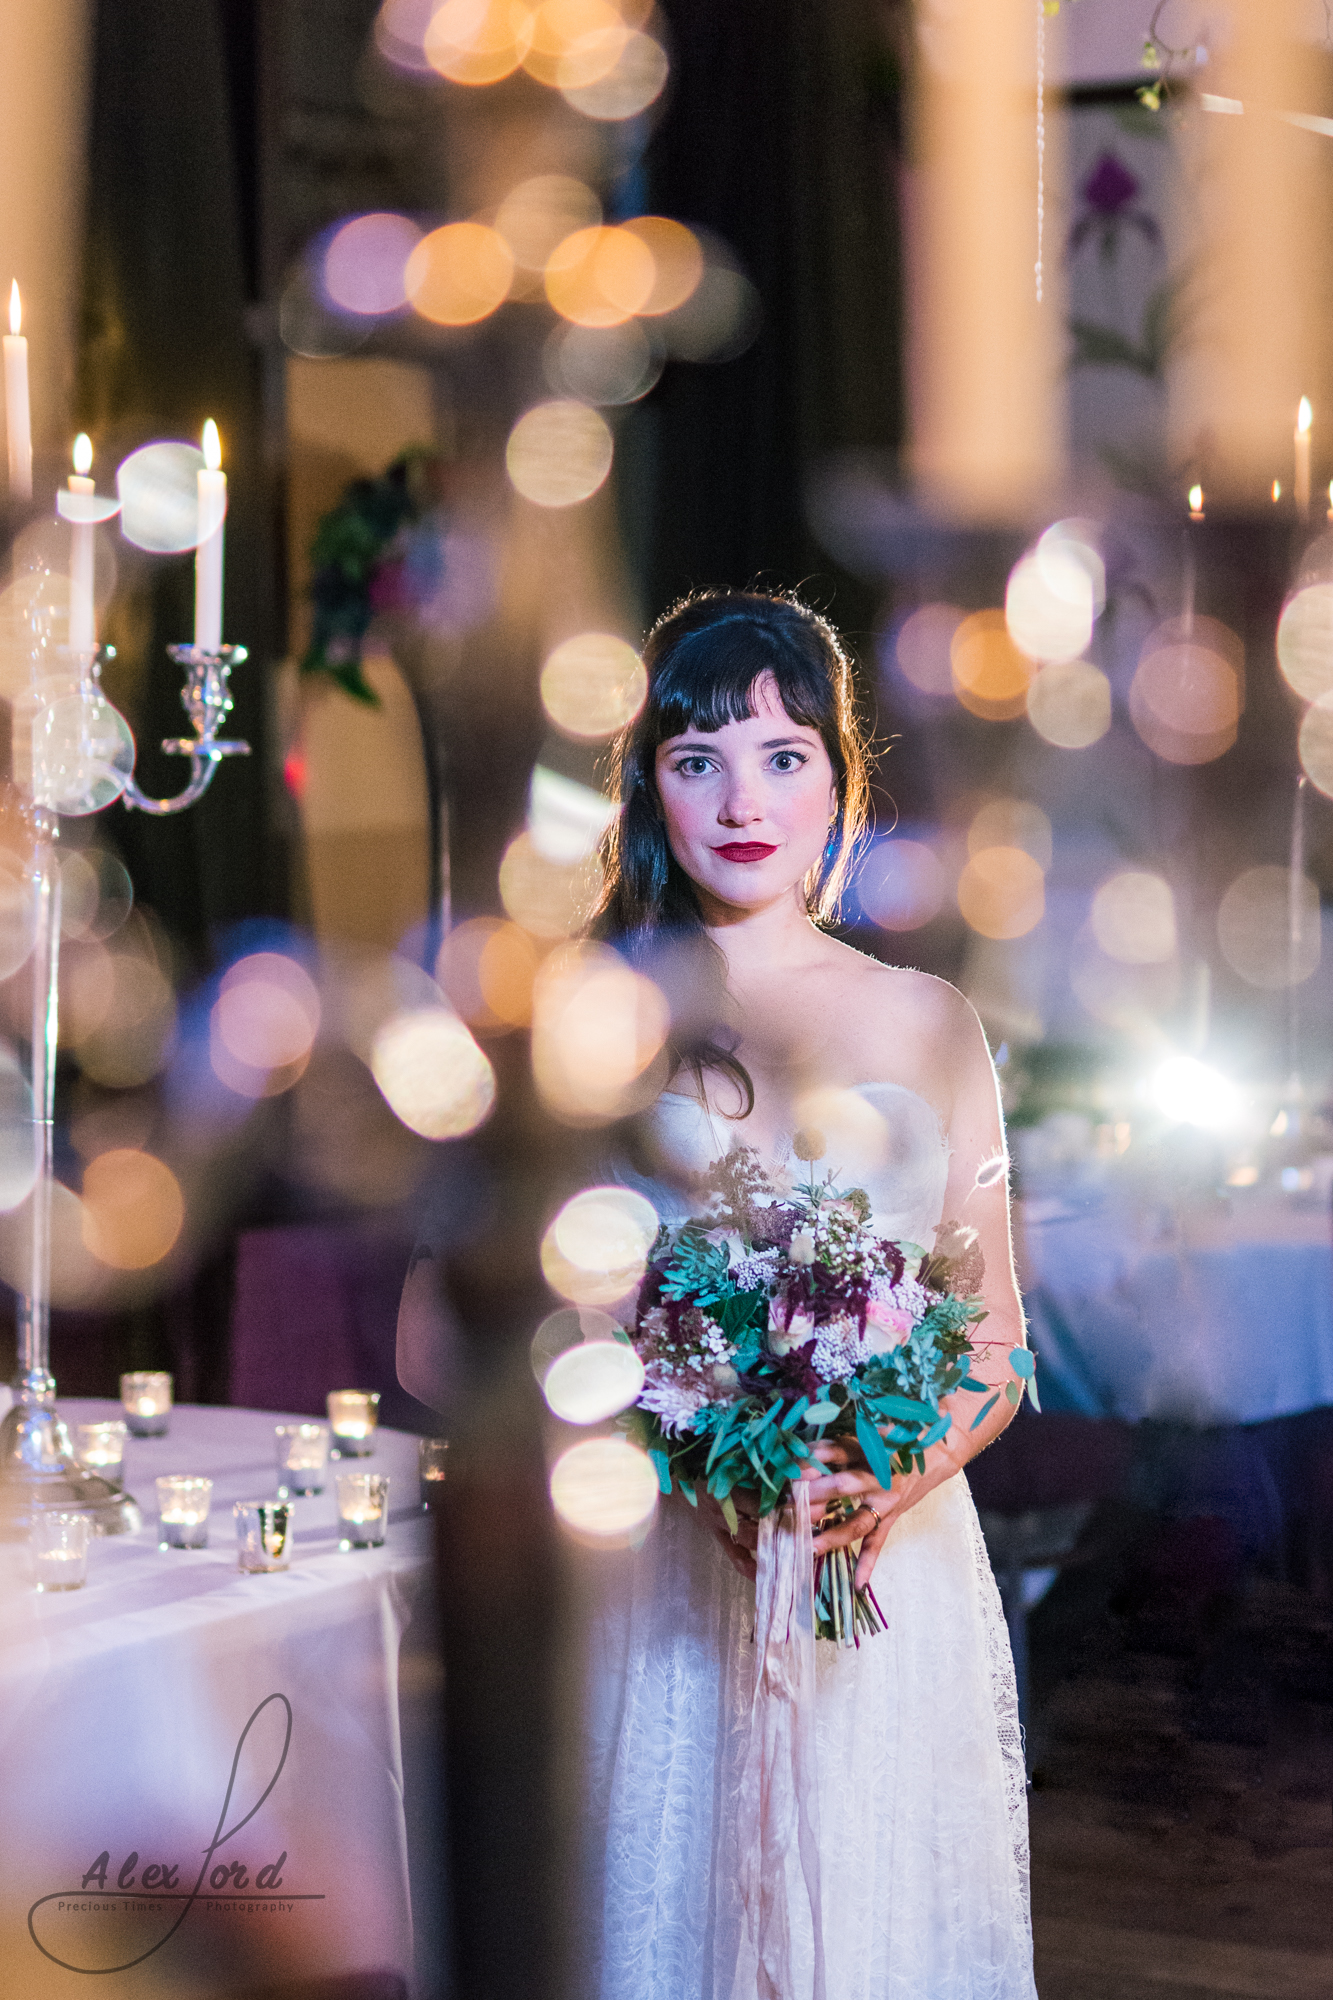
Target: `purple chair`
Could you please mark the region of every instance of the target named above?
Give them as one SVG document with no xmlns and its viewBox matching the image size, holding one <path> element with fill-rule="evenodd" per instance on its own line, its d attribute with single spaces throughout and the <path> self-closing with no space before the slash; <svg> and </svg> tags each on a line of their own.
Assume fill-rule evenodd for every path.
<svg viewBox="0 0 1333 2000">
<path fill-rule="evenodd" d="M 381 1392 L 380 1421 L 401 1428 L 429 1434 L 437 1420 L 397 1384 L 395 1346 L 398 1305 L 411 1254 L 411 1239 L 394 1230 L 368 1223 L 319 1222 L 245 1230 L 237 1239 L 228 1400 L 234 1405 L 323 1416 L 328 1390 L 354 1386 Z"/>
</svg>

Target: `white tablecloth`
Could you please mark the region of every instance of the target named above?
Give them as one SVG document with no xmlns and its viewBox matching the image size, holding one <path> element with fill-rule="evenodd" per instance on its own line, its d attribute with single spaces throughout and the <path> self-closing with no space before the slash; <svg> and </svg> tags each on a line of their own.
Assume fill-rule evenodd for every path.
<svg viewBox="0 0 1333 2000">
<path fill-rule="evenodd" d="M 412 1980 L 412 1937 L 398 1712 L 398 1645 L 415 1607 L 425 1607 L 430 1526 L 419 1510 L 415 1438 L 381 1430 L 374 1455 L 357 1465 L 390 1474 L 390 1530 L 383 1550 L 339 1552 L 332 1490 L 297 1502 L 293 1560 L 286 1573 L 239 1575 L 231 1502 L 274 1495 L 273 1413 L 182 1407 L 166 1439 L 129 1441 L 126 1483 L 145 1511 L 144 1531 L 91 1543 L 87 1588 L 58 1596 L 38 1593 L 28 1581 L 26 1548 L 0 1547 L 0 1967 L 0 1991 L 16 2000 L 139 2000 L 155 1994 L 193 2000 L 376 1968 Z M 215 1480 L 208 1549 L 158 1551 L 154 1477 L 169 1472 L 204 1473 Z M 117 1414 L 113 1404 L 62 1402 L 69 1422 Z"/>
<path fill-rule="evenodd" d="M 1155 1418 L 1207 1425 L 1251 1423 L 1333 1403 L 1333 1240 L 1327 1208 L 1260 1194 L 1181 1210 L 1137 1206 L 1113 1194 L 1085 1190 L 1023 1203 L 1021 1233 L 1025 1301 L 1050 1405 L 1135 1420 Z"/>
</svg>

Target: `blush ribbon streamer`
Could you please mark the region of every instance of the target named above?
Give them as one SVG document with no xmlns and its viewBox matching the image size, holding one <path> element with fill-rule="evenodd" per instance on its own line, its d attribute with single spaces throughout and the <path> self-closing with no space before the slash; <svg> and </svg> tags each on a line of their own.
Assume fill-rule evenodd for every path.
<svg viewBox="0 0 1333 2000">
<path fill-rule="evenodd" d="M 731 2000 L 826 2000 L 820 1885 L 818 1769 L 816 1756 L 814 1574 L 810 1504 L 807 1483 L 796 1480 L 791 1504 L 764 1517 L 759 1524 L 755 1630 L 756 1668 L 748 1738 L 740 1780 L 737 1823 L 742 1832 L 739 1872 L 745 1934 Z"/>
</svg>

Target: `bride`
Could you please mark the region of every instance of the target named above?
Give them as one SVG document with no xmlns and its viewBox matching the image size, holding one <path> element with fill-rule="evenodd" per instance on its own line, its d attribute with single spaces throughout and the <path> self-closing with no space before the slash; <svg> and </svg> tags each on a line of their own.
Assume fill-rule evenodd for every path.
<svg viewBox="0 0 1333 2000">
<path fill-rule="evenodd" d="M 756 1958 L 741 1862 L 749 1832 L 740 1783 L 753 1695 L 756 1520 L 743 1510 L 734 1540 L 715 1504 L 666 1503 L 642 1551 L 607 1568 L 590 1638 L 587 1764 L 590 1908 L 578 1991 L 595 2000 L 1030 2000 L 1032 1980 L 1024 1777 L 1008 1638 L 962 1465 L 996 1437 L 1013 1411 L 1007 1397 L 973 1430 L 977 1399 L 963 1395 L 952 1432 L 925 1454 L 925 1469 L 881 1488 L 854 1447 L 824 1444 L 809 1490 L 815 1519 L 839 1495 L 860 1503 L 845 1525 L 816 1534 L 815 1552 L 858 1542 L 857 1583 L 873 1578 L 889 1629 L 852 1651 L 817 1645 L 818 1910 L 794 1913 L 782 1984 Z M 790 599 L 728 592 L 693 598 L 660 621 L 647 644 L 648 700 L 617 748 L 622 812 L 609 842 L 606 891 L 592 930 L 670 981 L 673 963 L 713 981 L 694 1033 L 678 1029 L 677 1072 L 649 1118 L 653 1200 L 669 1221 L 688 1215 L 698 1174 L 735 1144 L 751 1145 L 780 1177 L 794 1148 L 866 1188 L 883 1234 L 931 1246 L 942 1220 L 974 1228 L 985 1260 L 982 1374 L 997 1384 L 1012 1379 L 1006 1354 L 1024 1335 L 1012 1266 L 999 1099 L 986 1041 L 972 1008 L 945 982 L 867 959 L 826 932 L 864 819 L 869 785 L 845 653 L 827 622 Z M 855 1140 L 855 1172 L 835 1155 Z"/>
</svg>

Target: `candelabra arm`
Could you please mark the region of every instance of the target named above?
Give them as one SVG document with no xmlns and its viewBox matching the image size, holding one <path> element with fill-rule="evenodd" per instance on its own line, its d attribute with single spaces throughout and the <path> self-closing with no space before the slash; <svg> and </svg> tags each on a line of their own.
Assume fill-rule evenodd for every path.
<svg viewBox="0 0 1333 2000">
<path fill-rule="evenodd" d="M 122 795 L 125 804 L 153 816 L 169 816 L 188 809 L 207 791 L 220 761 L 225 757 L 250 754 L 250 745 L 243 740 L 218 738 L 216 731 L 233 707 L 228 681 L 231 667 L 249 657 L 244 646 L 221 646 L 216 652 L 184 645 L 168 647 L 170 657 L 186 668 L 186 680 L 181 699 L 195 732 L 192 738 L 166 739 L 161 746 L 166 754 L 189 756 L 192 773 L 183 791 L 169 798 L 152 798 L 143 792 L 132 776 L 126 781 Z"/>
</svg>

